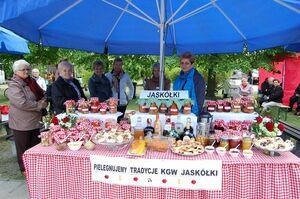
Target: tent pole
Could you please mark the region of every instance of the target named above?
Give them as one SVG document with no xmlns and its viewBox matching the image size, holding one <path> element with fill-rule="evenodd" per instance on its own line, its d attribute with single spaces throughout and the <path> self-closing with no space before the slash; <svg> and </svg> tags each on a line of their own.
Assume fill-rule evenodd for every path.
<svg viewBox="0 0 300 199">
<path fill-rule="evenodd" d="M 165 0 L 161 0 L 160 13 L 161 13 L 160 26 L 160 80 L 160 90 L 164 90 L 164 66 L 165 44 L 165 10 Z"/>
</svg>

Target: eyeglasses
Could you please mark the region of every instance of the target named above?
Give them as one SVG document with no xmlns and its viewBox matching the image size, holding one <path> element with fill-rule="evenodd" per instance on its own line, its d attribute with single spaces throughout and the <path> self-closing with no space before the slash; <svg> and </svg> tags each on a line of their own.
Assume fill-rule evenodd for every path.
<svg viewBox="0 0 300 199">
<path fill-rule="evenodd" d="M 27 71 L 31 71 L 31 69 L 29 68 L 23 68 L 25 69 L 21 69 L 18 71 L 23 71 L 23 72 Z"/>
<path fill-rule="evenodd" d="M 190 65 L 192 63 L 188 62 L 181 62 L 181 65 Z"/>
</svg>

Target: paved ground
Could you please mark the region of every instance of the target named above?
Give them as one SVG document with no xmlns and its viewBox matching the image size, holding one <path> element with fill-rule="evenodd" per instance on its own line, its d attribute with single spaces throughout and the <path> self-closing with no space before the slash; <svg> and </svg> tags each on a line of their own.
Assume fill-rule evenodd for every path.
<svg viewBox="0 0 300 199">
<path fill-rule="evenodd" d="M 0 180 L 0 198 L 5 199 L 29 199 L 28 189 L 27 188 L 26 181 L 24 180 L 8 180 L 10 181 L 4 180 Z"/>
</svg>

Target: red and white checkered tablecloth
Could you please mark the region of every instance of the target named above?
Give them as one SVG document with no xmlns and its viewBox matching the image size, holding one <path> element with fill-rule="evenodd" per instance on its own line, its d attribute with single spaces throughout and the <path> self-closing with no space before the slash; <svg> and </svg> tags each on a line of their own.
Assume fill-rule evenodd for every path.
<svg viewBox="0 0 300 199">
<path fill-rule="evenodd" d="M 237 158 L 233 158 L 228 155 L 221 157 L 216 154 L 210 155 L 205 153 L 198 156 L 189 157 L 177 155 L 170 152 L 165 153 L 148 151 L 144 157 L 133 157 L 127 155 L 128 147 L 117 151 L 109 151 L 103 146 L 97 146 L 94 151 L 88 151 L 83 148 L 75 152 L 68 149 L 64 151 L 56 151 L 55 146 L 45 147 L 38 145 L 25 152 L 23 157 L 27 173 L 27 182 L 30 195 L 31 198 L 61 198 L 73 199 L 78 198 L 125 199 L 138 198 L 157 199 L 166 198 L 170 199 L 217 198 L 228 198 L 232 199 L 236 198 L 275 199 L 300 199 L 300 159 L 289 152 L 280 154 L 282 156 L 270 157 L 261 153 L 263 152 L 255 149 L 253 159 L 246 159 L 242 157 Z M 189 190 L 185 190 L 166 188 L 135 186 L 125 186 L 109 184 L 92 181 L 90 159 L 90 154 L 111 157 L 116 157 L 156 159 L 203 160 L 222 160 L 223 167 L 222 184 L 222 191 Z"/>
</svg>

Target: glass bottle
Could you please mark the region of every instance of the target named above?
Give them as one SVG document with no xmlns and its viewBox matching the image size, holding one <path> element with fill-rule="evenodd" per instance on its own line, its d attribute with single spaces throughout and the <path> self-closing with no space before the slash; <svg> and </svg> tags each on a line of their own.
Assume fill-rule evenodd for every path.
<svg viewBox="0 0 300 199">
<path fill-rule="evenodd" d="M 135 140 L 139 140 L 141 136 L 143 139 L 144 137 L 144 129 L 142 125 L 142 121 L 141 117 L 138 117 L 137 120 L 136 126 L 134 128 L 134 138 Z"/>
<path fill-rule="evenodd" d="M 182 138 L 185 136 L 187 136 L 191 138 L 195 138 L 193 131 L 193 128 L 191 126 L 191 120 L 189 117 L 187 118 L 186 127 L 184 129 L 184 134 L 183 132 Z"/>
<path fill-rule="evenodd" d="M 149 117 L 147 120 L 147 125 L 144 130 L 144 135 L 145 137 L 149 135 L 152 136 L 154 133 L 154 127 L 152 127 L 152 121 Z"/>
<path fill-rule="evenodd" d="M 162 124 L 159 117 L 159 116 L 158 112 L 156 115 L 156 119 L 154 123 L 154 134 L 157 135 L 162 135 Z"/>
<path fill-rule="evenodd" d="M 163 132 L 163 136 L 168 136 L 170 131 L 171 131 L 171 121 L 170 116 L 166 116 L 166 121 Z"/>
<path fill-rule="evenodd" d="M 179 116 L 177 116 L 177 119 L 175 125 L 175 130 L 179 135 L 183 133 L 184 127 L 181 121 L 181 117 Z"/>
<path fill-rule="evenodd" d="M 179 136 L 178 132 L 176 132 L 175 128 L 175 124 L 173 121 L 171 124 L 171 129 L 169 133 L 169 136 L 173 137 L 177 140 L 181 139 L 180 138 L 180 134 Z"/>
</svg>

